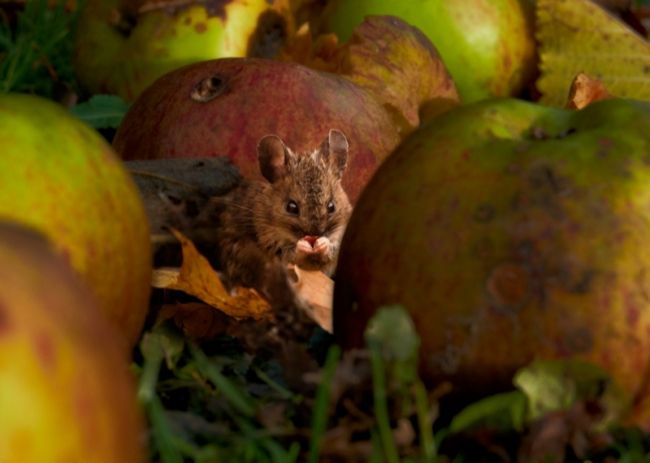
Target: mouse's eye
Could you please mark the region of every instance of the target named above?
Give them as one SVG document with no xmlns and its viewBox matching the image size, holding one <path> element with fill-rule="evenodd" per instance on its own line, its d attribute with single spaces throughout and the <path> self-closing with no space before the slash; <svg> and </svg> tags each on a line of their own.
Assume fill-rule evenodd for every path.
<svg viewBox="0 0 650 463">
<path fill-rule="evenodd" d="M 286 204 L 286 208 L 285 208 L 287 212 L 294 215 L 298 215 L 299 213 L 299 208 L 297 203 L 293 200 L 289 200 Z"/>
<path fill-rule="evenodd" d="M 335 212 L 336 211 L 336 207 L 333 201 L 329 201 L 327 205 L 327 210 L 328 214 L 331 214 Z"/>
</svg>

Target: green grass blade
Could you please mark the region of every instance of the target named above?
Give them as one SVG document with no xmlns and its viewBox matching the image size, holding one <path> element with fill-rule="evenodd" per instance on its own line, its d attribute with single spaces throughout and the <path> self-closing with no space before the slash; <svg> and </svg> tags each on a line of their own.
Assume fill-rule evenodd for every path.
<svg viewBox="0 0 650 463">
<path fill-rule="evenodd" d="M 194 345 L 190 345 L 190 351 L 192 356 L 199 371 L 214 384 L 215 388 L 222 394 L 223 394 L 235 409 L 244 416 L 251 417 L 255 416 L 255 408 L 250 402 L 247 396 L 242 394 L 237 386 L 220 372 L 218 368 L 214 366 L 203 352 Z"/>
<path fill-rule="evenodd" d="M 337 367 L 341 353 L 340 349 L 336 346 L 332 346 L 328 352 L 325 363 L 322 370 L 322 380 L 317 389 L 312 419 L 311 431 L 308 463 L 317 463 L 319 460 L 321 441 L 326 429 L 328 416 L 328 409 L 331 383 Z"/>
</svg>

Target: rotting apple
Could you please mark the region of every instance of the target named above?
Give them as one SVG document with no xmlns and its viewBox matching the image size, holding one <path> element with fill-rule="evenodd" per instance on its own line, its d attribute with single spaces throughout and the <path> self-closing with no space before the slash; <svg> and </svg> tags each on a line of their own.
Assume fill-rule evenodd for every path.
<svg viewBox="0 0 650 463">
<path fill-rule="evenodd" d="M 0 462 L 84 461 L 138 463 L 145 461 L 145 450 L 143 444 L 144 424 L 136 398 L 135 382 L 129 370 L 129 354 L 122 343 L 114 342 L 119 335 L 99 310 L 98 301 L 61 256 L 55 254 L 51 245 L 43 236 L 19 224 L 0 221 L 0 343 Z"/>
<path fill-rule="evenodd" d="M 191 156 L 229 156 L 245 177 L 260 177 L 255 148 L 262 136 L 276 134 L 297 152 L 311 151 L 317 148 L 332 128 L 343 131 L 350 142 L 349 165 L 342 182 L 352 202 L 380 163 L 400 141 L 400 134 L 389 113 L 370 93 L 344 78 L 316 71 L 294 63 L 260 59 L 230 58 L 193 64 L 165 75 L 146 90 L 130 109 L 120 126 L 113 142 L 116 151 L 126 159 L 150 159 Z"/>
<path fill-rule="evenodd" d="M 148 224 L 141 198 L 132 180 L 111 148 L 98 133 L 67 113 L 63 107 L 44 99 L 24 94 L 3 94 L 0 98 L 0 218 L 26 224 L 43 232 L 81 275 L 98 296 L 102 309 L 121 330 L 130 346 L 136 342 L 146 317 L 151 275 L 151 255 Z"/>
<path fill-rule="evenodd" d="M 343 131 L 350 142 L 350 161 L 342 183 L 353 203 L 376 168 L 406 134 L 418 126 L 424 108 L 427 115 L 441 112 L 459 103 L 456 88 L 434 47 L 420 31 L 395 17 L 379 16 L 367 18 L 355 31 L 352 40 L 323 57 L 308 51 L 306 60 L 332 72 L 324 72 L 292 62 L 237 58 L 216 60 L 199 63 L 171 72 L 152 84 L 132 106 L 119 128 L 113 143 L 118 152 L 127 160 L 193 156 L 228 156 L 246 177 L 260 176 L 255 150 L 260 139 L 269 134 L 278 135 L 297 151 L 311 151 L 318 147 L 331 128 Z M 305 44 L 301 42 L 295 51 L 302 57 Z M 288 51 L 284 57 L 290 60 L 296 55 Z"/>
<path fill-rule="evenodd" d="M 429 382 L 449 379 L 464 398 L 490 394 L 511 387 L 512 373 L 535 359 L 577 359 L 592 362 L 607 370 L 626 392 L 634 405 L 629 417 L 648 431 L 650 427 L 650 395 L 647 389 L 650 371 L 650 131 L 650 103 L 618 99 L 598 101 L 577 112 L 511 99 L 494 99 L 459 107 L 420 127 L 385 161 L 359 198 L 341 247 L 334 298 L 334 333 L 344 347 L 361 346 L 365 323 L 379 307 L 388 304 L 402 304 L 412 316 L 422 340 L 421 370 Z"/>
<path fill-rule="evenodd" d="M 399 1 L 387 0 L 331 0 L 325 10 L 322 20 L 324 30 L 335 32 L 343 41 L 348 40 L 356 26 L 368 15 L 394 15 L 421 29 L 438 50 L 453 79 L 464 102 L 470 102 L 492 96 L 516 96 L 534 77 L 536 63 L 533 27 L 533 10 L 531 0 L 450 0 Z"/>
<path fill-rule="evenodd" d="M 243 0 L 174 2 L 170 1 L 88 0 L 79 18 L 75 41 L 75 68 L 80 81 L 90 92 L 117 94 L 132 102 L 142 90 L 163 74 L 189 63 L 222 57 L 244 56 L 271 57 L 275 55 L 294 28 L 288 0 Z"/>
</svg>

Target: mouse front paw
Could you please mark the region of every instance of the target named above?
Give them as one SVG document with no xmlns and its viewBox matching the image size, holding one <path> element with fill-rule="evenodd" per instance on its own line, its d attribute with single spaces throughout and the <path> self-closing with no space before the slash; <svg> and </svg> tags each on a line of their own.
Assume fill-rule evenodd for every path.
<svg viewBox="0 0 650 463">
<path fill-rule="evenodd" d="M 321 270 L 330 264 L 334 259 L 334 254 L 335 250 L 333 244 L 327 237 L 322 236 L 320 237 L 306 237 L 298 241 L 296 245 L 295 264 L 302 268 L 310 270 Z"/>
<path fill-rule="evenodd" d="M 313 248 L 315 252 L 327 258 L 328 262 L 332 258 L 333 254 L 333 246 L 330 240 L 326 237 L 322 236 L 317 239 L 314 244 Z"/>
</svg>

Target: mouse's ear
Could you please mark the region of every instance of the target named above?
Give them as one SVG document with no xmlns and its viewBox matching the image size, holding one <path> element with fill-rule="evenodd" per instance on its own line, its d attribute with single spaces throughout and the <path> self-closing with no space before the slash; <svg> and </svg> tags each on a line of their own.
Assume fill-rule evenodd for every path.
<svg viewBox="0 0 650 463">
<path fill-rule="evenodd" d="M 269 182 L 273 183 L 284 176 L 287 172 L 288 149 L 282 139 L 275 135 L 265 135 L 259 142 L 257 148 L 259 166 L 262 174 Z"/>
<path fill-rule="evenodd" d="M 342 177 L 347 165 L 348 153 L 349 147 L 347 139 L 341 131 L 335 129 L 331 129 L 321 148 L 322 153 L 327 156 L 327 160 L 330 166 L 339 179 Z"/>
</svg>

